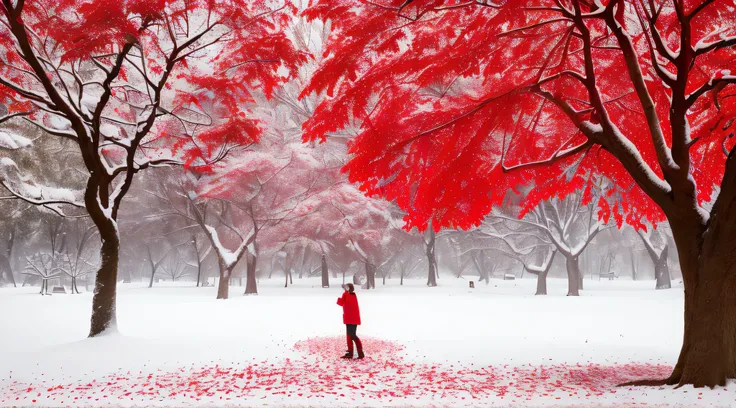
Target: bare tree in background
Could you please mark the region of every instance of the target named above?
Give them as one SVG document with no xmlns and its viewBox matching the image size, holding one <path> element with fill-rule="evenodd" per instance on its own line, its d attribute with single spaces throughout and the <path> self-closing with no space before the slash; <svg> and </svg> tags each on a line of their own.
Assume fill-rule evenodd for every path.
<svg viewBox="0 0 736 408">
<path fill-rule="evenodd" d="M 489 216 L 491 223 L 487 223 L 486 233 L 502 239 L 512 237 L 531 239 L 537 241 L 538 245 L 554 247 L 565 258 L 568 276 L 568 296 L 579 296 L 579 292 L 582 288 L 583 275 L 580 270 L 579 257 L 600 232 L 610 227 L 598 219 L 593 203 L 583 204 L 583 193 L 572 193 L 562 200 L 554 199 L 542 202 L 533 209 L 522 219 L 515 219 L 499 212 Z"/>
<path fill-rule="evenodd" d="M 48 281 L 59 277 L 62 273 L 59 267 L 55 266 L 56 262 L 51 254 L 45 253 L 38 253 L 30 257 L 26 257 L 27 265 L 22 274 L 39 278 L 41 281 L 41 289 L 39 293 L 42 295 L 48 294 Z"/>
<path fill-rule="evenodd" d="M 671 278 L 668 264 L 669 248 L 668 235 L 669 225 L 664 223 L 655 228 L 649 228 L 648 231 L 638 230 L 637 233 L 643 243 L 646 250 L 654 265 L 654 273 L 656 281 L 656 289 L 671 289 Z"/>
<path fill-rule="evenodd" d="M 148 260 L 151 270 L 151 275 L 148 288 L 152 288 L 156 274 L 160 268 L 164 265 L 171 252 L 186 244 L 186 243 L 182 243 L 170 246 L 162 255 L 158 256 L 154 256 L 151 250 L 151 246 L 150 242 L 147 246 Z"/>
<path fill-rule="evenodd" d="M 202 278 L 208 278 L 202 276 L 204 263 L 206 259 L 211 253 L 212 247 L 206 240 L 202 240 L 198 238 L 198 235 L 193 233 L 191 236 L 191 241 L 194 252 L 196 265 L 194 265 L 197 271 L 196 286 L 199 287 L 202 281 Z"/>
<path fill-rule="evenodd" d="M 92 247 L 91 238 L 98 232 L 94 226 L 88 226 L 78 220 L 71 230 L 71 237 L 67 236 L 63 251 L 61 254 L 60 270 L 71 279 L 71 292 L 79 294 L 77 283 L 79 279 L 85 277 L 89 274 L 94 272 L 98 266 L 96 261 L 93 261 L 97 254 L 97 249 Z"/>
<path fill-rule="evenodd" d="M 177 249 L 176 256 L 172 256 L 168 257 L 167 261 L 163 263 L 161 267 L 162 273 L 166 277 L 171 279 L 172 282 L 176 282 L 176 281 L 188 276 L 187 267 L 189 264 L 182 259 L 182 256 Z"/>
</svg>

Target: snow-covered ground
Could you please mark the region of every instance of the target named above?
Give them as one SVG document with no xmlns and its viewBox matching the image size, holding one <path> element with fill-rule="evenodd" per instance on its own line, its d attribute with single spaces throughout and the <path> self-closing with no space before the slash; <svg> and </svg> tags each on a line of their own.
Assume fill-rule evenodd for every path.
<svg viewBox="0 0 736 408">
<path fill-rule="evenodd" d="M 636 378 L 666 376 L 676 359 L 682 336 L 682 288 L 655 292 L 652 281 L 585 281 L 586 289 L 579 298 L 566 298 L 566 280 L 549 279 L 549 296 L 533 296 L 535 280 L 495 281 L 469 289 L 466 280 L 442 277 L 437 288 L 426 288 L 421 280 L 409 280 L 401 287 L 395 279 L 373 291 L 358 290 L 363 322 L 358 331 L 366 344 L 367 360 L 345 361 L 338 358 L 345 350 L 341 310 L 334 302 L 341 291 L 338 279 L 329 290 L 321 288 L 319 279 L 294 280 L 294 285 L 283 289 L 283 279 L 260 280 L 258 296 L 242 296 L 243 287 L 231 286 L 231 300 L 215 301 L 215 288 L 194 288 L 191 283 L 146 288 L 144 284 L 120 284 L 117 312 L 120 334 L 86 340 L 91 302 L 91 294 L 39 296 L 36 288 L 0 288 L 0 405 L 89 406 L 480 406 L 736 406 L 736 384 L 716 389 L 618 388 L 613 385 Z"/>
</svg>

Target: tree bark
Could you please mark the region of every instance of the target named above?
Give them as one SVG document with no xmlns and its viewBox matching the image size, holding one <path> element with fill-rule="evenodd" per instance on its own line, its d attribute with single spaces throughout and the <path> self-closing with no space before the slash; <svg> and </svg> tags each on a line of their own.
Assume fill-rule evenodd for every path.
<svg viewBox="0 0 736 408">
<path fill-rule="evenodd" d="M 579 272 L 579 259 L 574 256 L 566 256 L 566 266 L 568 278 L 568 291 L 567 296 L 579 296 L 579 287 L 580 281 Z"/>
<path fill-rule="evenodd" d="M 579 265 L 579 261 L 577 270 L 579 282 L 578 288 L 579 290 L 583 290 L 584 288 L 583 277 L 584 277 L 582 272 L 580 270 Z"/>
<path fill-rule="evenodd" d="M 256 272 L 257 260 L 257 256 L 249 252 L 246 254 L 247 274 L 247 278 L 245 291 L 244 295 L 258 294 L 257 289 Z"/>
<path fill-rule="evenodd" d="M 228 299 L 229 295 L 229 287 L 230 279 L 232 271 L 228 269 L 222 262 L 219 262 L 219 267 L 220 271 L 219 275 L 217 295 L 216 299 Z"/>
<path fill-rule="evenodd" d="M 548 270 L 547 270 L 537 274 L 537 282 L 536 291 L 535 295 L 547 295 L 547 283 L 546 279 L 548 274 Z"/>
<path fill-rule="evenodd" d="M 670 246 L 666 245 L 663 250 L 659 258 L 655 263 L 655 267 L 656 289 L 671 289 L 671 279 L 668 264 L 668 252 Z"/>
<path fill-rule="evenodd" d="M 367 289 L 375 289 L 375 266 L 368 262 L 365 262 L 366 281 L 366 285 Z"/>
<path fill-rule="evenodd" d="M 726 385 L 726 378 L 736 378 L 736 265 L 732 261 L 732 254 L 736 252 L 736 207 L 732 191 L 727 191 L 724 187 L 718 200 L 722 208 L 714 208 L 714 214 L 711 218 L 707 231 L 703 233 L 702 250 L 698 252 L 698 234 L 679 220 L 670 220 L 681 261 L 685 293 L 684 334 L 682 348 L 676 365 L 671 376 L 663 382 L 667 384 L 692 385 L 696 387 Z M 721 199 L 728 199 L 728 203 L 721 203 Z"/>
<path fill-rule="evenodd" d="M 630 258 L 631 270 L 632 281 L 636 281 L 638 277 L 636 261 L 634 250 L 631 246 L 629 249 Z"/>
<path fill-rule="evenodd" d="M 102 240 L 100 252 L 101 264 L 96 276 L 92 307 L 91 325 L 89 337 L 94 337 L 103 333 L 109 329 L 117 330 L 116 311 L 116 290 L 119 256 L 120 241 L 115 221 L 105 218 L 105 223 L 96 223 Z"/>
<path fill-rule="evenodd" d="M 149 283 L 148 288 L 152 288 L 154 282 L 155 274 L 156 271 L 155 268 L 152 268 L 151 275 Z"/>
<path fill-rule="evenodd" d="M 429 240 L 425 246 L 426 254 L 428 261 L 428 277 L 427 286 L 432 287 L 437 287 L 437 260 L 435 250 L 435 241 L 436 235 L 433 228 L 430 225 L 429 232 Z"/>
<path fill-rule="evenodd" d="M 149 261 L 151 268 L 151 275 L 149 283 L 148 288 L 152 288 L 154 281 L 157 268 L 157 266 L 156 262 L 154 262 L 152 254 L 149 246 L 147 246 L 148 255 Z"/>
<path fill-rule="evenodd" d="M 321 259 L 321 267 L 322 287 L 324 288 L 328 288 L 330 287 L 329 282 L 329 274 L 327 262 L 325 254 L 322 254 Z"/>
<path fill-rule="evenodd" d="M 632 385 L 691 385 L 695 387 L 705 387 L 724 386 L 728 378 L 736 378 L 736 265 L 733 261 L 733 255 L 736 251 L 736 150 L 732 150 L 728 158 L 720 192 L 708 219 L 704 220 L 692 205 L 681 205 L 674 208 L 668 216 L 681 265 L 684 287 L 684 332 L 682 348 L 672 374 L 667 379 L 656 381 L 647 380 L 628 383 Z M 676 186 L 679 190 L 685 187 Z"/>
</svg>

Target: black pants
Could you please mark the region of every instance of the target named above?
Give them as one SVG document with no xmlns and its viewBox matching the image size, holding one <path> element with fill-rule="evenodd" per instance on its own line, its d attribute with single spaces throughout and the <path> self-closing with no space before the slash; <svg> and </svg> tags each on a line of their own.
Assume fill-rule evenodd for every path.
<svg viewBox="0 0 736 408">
<path fill-rule="evenodd" d="M 357 338 L 357 334 L 356 333 L 357 329 L 357 325 L 353 324 L 346 324 L 346 327 L 347 335 L 354 339 Z"/>
</svg>

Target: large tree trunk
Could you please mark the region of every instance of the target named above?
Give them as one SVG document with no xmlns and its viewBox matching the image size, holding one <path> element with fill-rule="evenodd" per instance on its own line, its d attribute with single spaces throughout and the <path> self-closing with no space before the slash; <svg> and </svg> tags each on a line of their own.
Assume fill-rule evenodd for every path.
<svg viewBox="0 0 736 408">
<path fill-rule="evenodd" d="M 229 288 L 230 278 L 232 274 L 232 270 L 226 269 L 228 268 L 219 261 L 219 267 L 220 271 L 219 275 L 217 295 L 216 299 L 228 299 L 229 295 Z"/>
<path fill-rule="evenodd" d="M 428 261 L 428 277 L 427 286 L 432 287 L 437 287 L 437 260 L 435 250 L 435 234 L 434 230 L 430 225 L 429 234 L 429 241 L 426 245 L 426 254 Z"/>
<path fill-rule="evenodd" d="M 325 288 L 329 288 L 329 274 L 327 262 L 325 254 L 322 254 L 321 259 L 321 267 L 322 287 Z"/>
<path fill-rule="evenodd" d="M 566 256 L 566 266 L 568 278 L 568 291 L 567 296 L 579 296 L 580 273 L 579 268 L 579 258 L 572 256 Z"/>
<path fill-rule="evenodd" d="M 675 209 L 682 212 L 668 215 L 680 261 L 685 292 L 683 344 L 678 360 L 670 377 L 661 381 L 639 381 L 631 383 L 637 385 L 692 385 L 696 387 L 725 385 L 728 378 L 736 378 L 736 265 L 733 261 L 733 255 L 736 251 L 736 152 L 732 151 L 729 156 L 721 190 L 708 221 L 704 222 L 694 208 L 682 205 Z"/>
<path fill-rule="evenodd" d="M 365 262 L 366 281 L 366 285 L 367 289 L 375 289 L 375 266 L 368 262 Z"/>
<path fill-rule="evenodd" d="M 256 268 L 257 264 L 257 256 L 249 252 L 246 254 L 247 270 L 247 278 L 245 291 L 245 295 L 257 294 Z"/>
<path fill-rule="evenodd" d="M 681 385 L 690 384 L 696 387 L 726 385 L 726 378 L 736 378 L 736 265 L 732 260 L 732 254 L 736 252 L 736 208 L 732 191 L 724 198 L 724 189 L 718 199 L 721 207 L 715 209 L 706 232 L 701 235 L 677 220 L 670 220 L 681 261 L 681 265 L 685 290 L 684 332 L 683 343 L 679 358 L 671 376 L 664 383 Z M 698 239 L 692 238 L 703 235 L 701 251 L 699 251 Z M 727 203 L 719 201 L 729 199 Z"/>
<path fill-rule="evenodd" d="M 119 258 L 120 241 L 115 221 L 105 218 L 102 222 L 96 223 L 102 242 L 100 253 L 101 264 L 96 276 L 92 307 L 91 324 L 89 337 L 94 337 L 103 333 L 109 329 L 116 330 L 116 289 Z"/>
<path fill-rule="evenodd" d="M 547 271 L 539 272 L 537 275 L 537 282 L 536 291 L 535 295 L 547 295 L 547 283 L 546 279 L 548 274 L 548 269 Z"/>
</svg>

